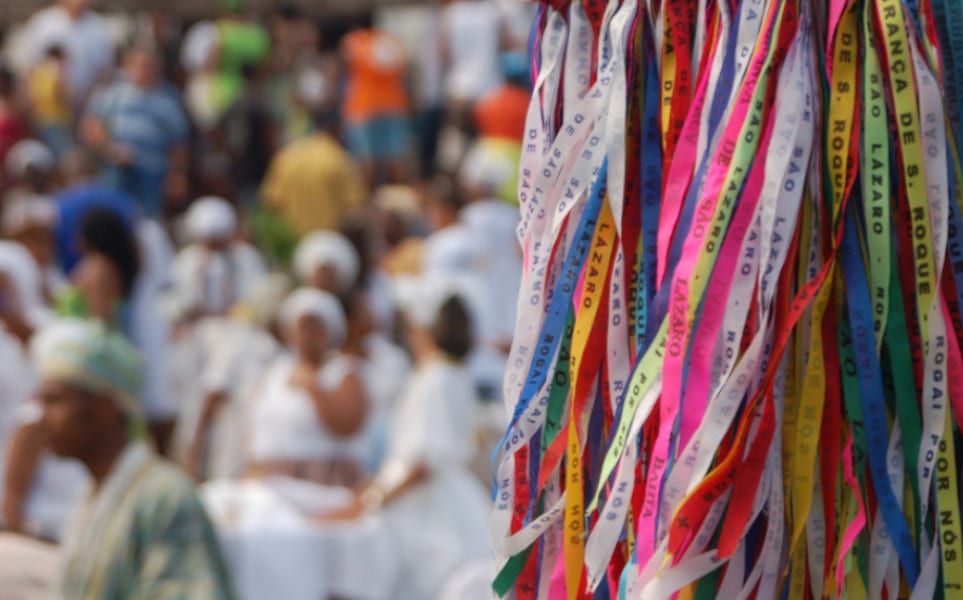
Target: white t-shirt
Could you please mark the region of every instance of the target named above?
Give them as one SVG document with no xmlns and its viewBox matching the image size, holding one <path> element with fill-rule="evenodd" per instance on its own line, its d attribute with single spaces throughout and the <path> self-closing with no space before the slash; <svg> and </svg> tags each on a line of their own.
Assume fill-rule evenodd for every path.
<svg viewBox="0 0 963 600">
<path fill-rule="evenodd" d="M 462 0 L 450 4 L 442 10 L 442 26 L 450 62 L 445 84 L 446 95 L 451 99 L 474 101 L 498 86 L 502 79 L 499 63 L 500 37 L 500 17 L 497 7 L 488 0 Z"/>
<path fill-rule="evenodd" d="M 176 319 L 194 311 L 207 315 L 222 314 L 247 295 L 251 289 L 266 272 L 264 260 L 254 247 L 242 242 L 235 242 L 227 251 L 220 253 L 211 252 L 202 245 L 196 244 L 186 247 L 177 254 L 172 264 L 170 277 L 173 288 L 168 295 L 167 308 L 171 317 Z"/>
<path fill-rule="evenodd" d="M 83 99 L 99 76 L 114 63 L 114 41 L 104 19 L 93 11 L 86 11 L 75 21 L 59 6 L 52 6 L 36 13 L 27 23 L 22 31 L 14 48 L 15 60 L 22 70 L 30 69 L 44 58 L 46 52 L 53 44 L 63 47 L 66 56 L 68 81 L 75 101 Z"/>
</svg>

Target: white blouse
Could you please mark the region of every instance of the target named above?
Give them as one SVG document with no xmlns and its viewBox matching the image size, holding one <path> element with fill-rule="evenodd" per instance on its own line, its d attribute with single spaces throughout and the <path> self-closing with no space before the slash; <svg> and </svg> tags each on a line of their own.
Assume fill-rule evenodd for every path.
<svg viewBox="0 0 963 600">
<path fill-rule="evenodd" d="M 366 466 L 372 462 L 372 446 L 364 428 L 357 435 L 347 438 L 335 436 L 320 421 L 308 392 L 292 385 L 289 381 L 297 360 L 289 355 L 277 360 L 266 375 L 257 398 L 253 400 L 249 459 L 254 463 L 281 461 L 348 459 L 356 461 L 359 465 Z M 318 382 L 321 389 L 327 391 L 336 390 L 350 373 L 357 372 L 360 367 L 355 359 L 339 354 L 328 360 L 318 373 Z"/>
</svg>

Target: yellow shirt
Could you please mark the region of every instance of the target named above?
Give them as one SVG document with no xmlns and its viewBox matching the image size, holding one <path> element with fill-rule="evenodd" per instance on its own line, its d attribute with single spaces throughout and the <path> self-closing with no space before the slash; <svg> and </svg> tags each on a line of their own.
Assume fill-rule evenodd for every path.
<svg viewBox="0 0 963 600">
<path fill-rule="evenodd" d="M 70 109 L 61 92 L 62 72 L 56 63 L 48 61 L 40 64 L 33 70 L 28 79 L 28 89 L 32 104 L 34 118 L 39 124 L 46 125 L 67 123 L 70 118 Z"/>
<path fill-rule="evenodd" d="M 302 234 L 321 229 L 337 229 L 348 214 L 360 211 L 367 203 L 367 189 L 360 170 L 352 158 L 329 134 L 315 134 L 291 144 L 276 155 L 272 161 L 261 189 L 261 195 L 265 202 L 286 217 L 297 232 Z"/>
</svg>

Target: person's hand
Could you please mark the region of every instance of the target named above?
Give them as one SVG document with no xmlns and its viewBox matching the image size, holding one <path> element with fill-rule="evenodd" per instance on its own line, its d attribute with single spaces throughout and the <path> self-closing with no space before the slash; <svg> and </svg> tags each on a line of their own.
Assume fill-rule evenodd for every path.
<svg viewBox="0 0 963 600">
<path fill-rule="evenodd" d="M 306 364 L 298 364 L 294 369 L 289 379 L 289 383 L 294 387 L 310 391 L 316 387 L 317 383 L 317 375 L 316 371 Z"/>
<path fill-rule="evenodd" d="M 365 513 L 359 494 L 355 493 L 348 504 L 334 511 L 320 515 L 314 516 L 314 521 L 321 524 L 343 522 L 353 521 L 358 519 Z"/>
</svg>

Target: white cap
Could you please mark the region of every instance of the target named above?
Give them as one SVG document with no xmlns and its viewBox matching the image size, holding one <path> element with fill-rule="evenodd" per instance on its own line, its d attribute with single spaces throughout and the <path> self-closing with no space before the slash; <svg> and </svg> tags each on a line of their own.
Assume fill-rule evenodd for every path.
<svg viewBox="0 0 963 600">
<path fill-rule="evenodd" d="M 235 235 L 237 227 L 237 220 L 234 210 L 228 202 L 222 198 L 214 196 L 206 196 L 198 199 L 192 204 L 186 215 L 186 233 L 192 241 L 228 240 Z"/>
<path fill-rule="evenodd" d="M 8 174 L 13 177 L 23 177 L 31 167 L 43 170 L 52 170 L 56 168 L 56 158 L 50 149 L 45 145 L 37 140 L 27 139 L 14 144 L 7 153 L 5 161 L 5 167 Z"/>
<path fill-rule="evenodd" d="M 343 343 L 347 333 L 347 323 L 344 311 L 339 301 L 332 294 L 313 288 L 299 288 L 287 297 L 280 307 L 280 319 L 283 326 L 287 328 L 293 327 L 299 319 L 305 316 L 312 316 L 320 320 L 329 335 L 329 347 L 336 347 Z"/>
<path fill-rule="evenodd" d="M 326 79 L 322 72 L 317 68 L 304 68 L 296 75 L 295 84 L 295 89 L 298 99 L 307 106 L 315 108 L 320 108 L 328 98 L 329 92 L 329 87 Z"/>
<path fill-rule="evenodd" d="M 356 282 L 360 272 L 360 259 L 354 247 L 347 238 L 337 232 L 329 231 L 318 231 L 308 235 L 299 243 L 294 256 L 294 270 L 298 277 L 304 282 L 310 281 L 317 269 L 323 266 L 329 265 L 335 270 L 337 277 L 338 293 L 348 292 Z"/>
</svg>

